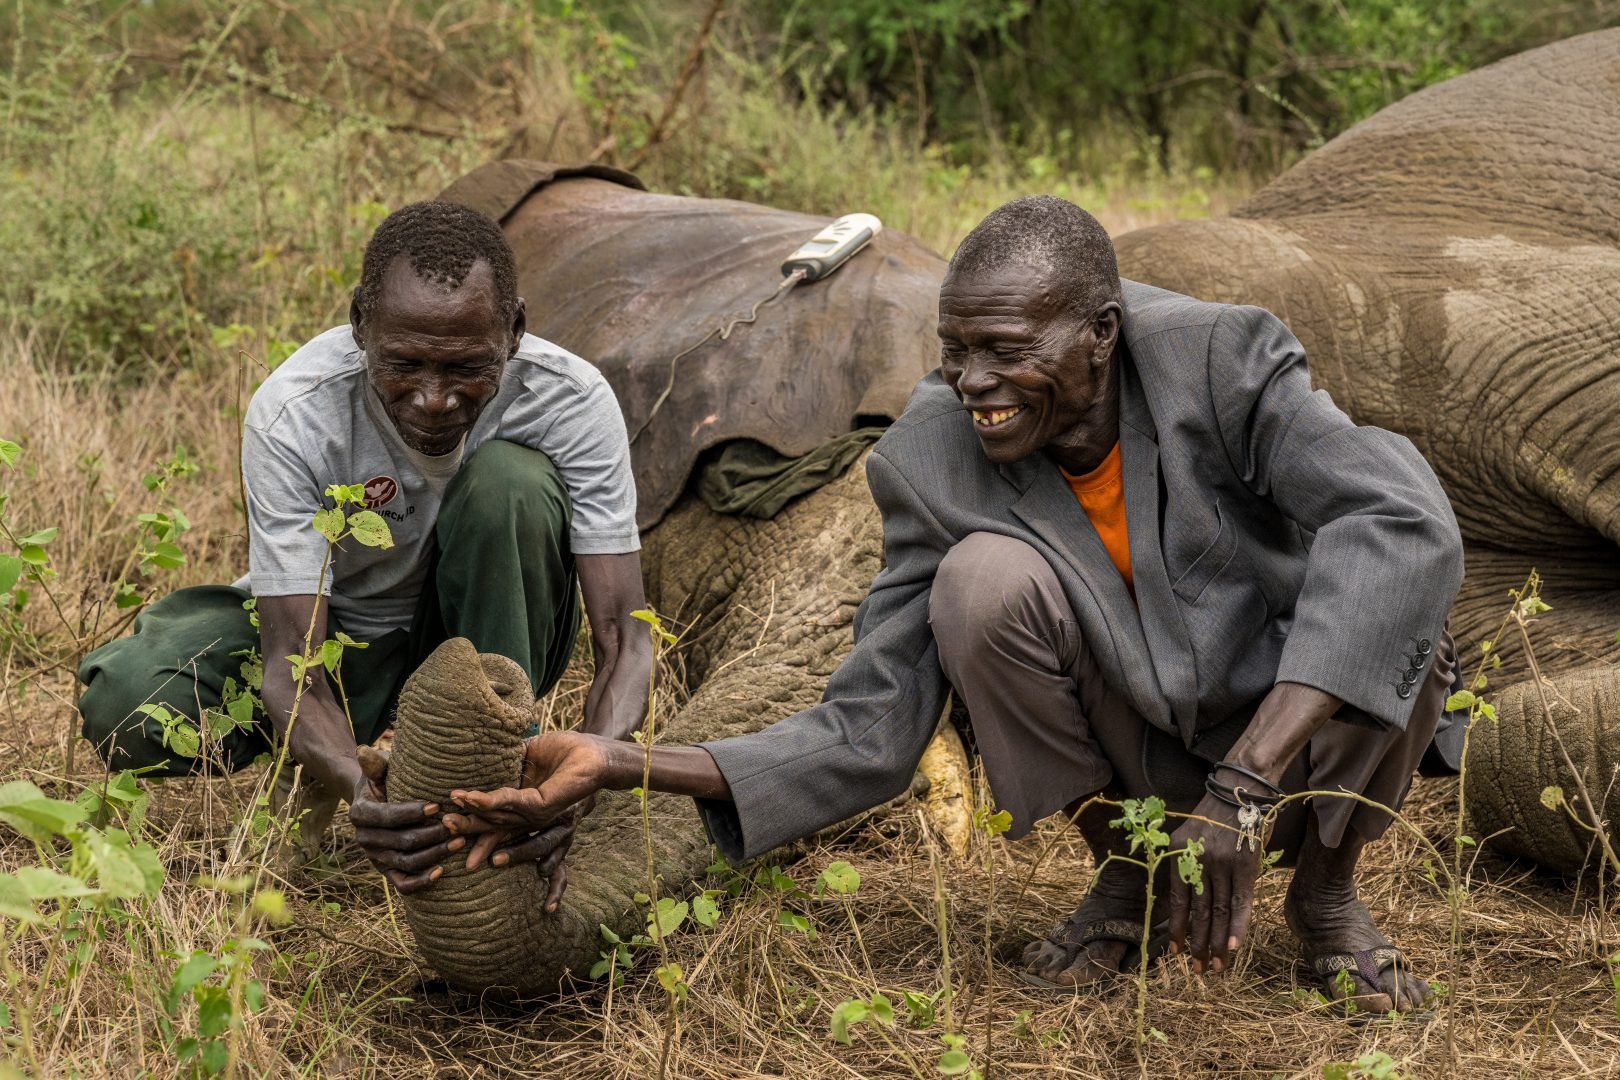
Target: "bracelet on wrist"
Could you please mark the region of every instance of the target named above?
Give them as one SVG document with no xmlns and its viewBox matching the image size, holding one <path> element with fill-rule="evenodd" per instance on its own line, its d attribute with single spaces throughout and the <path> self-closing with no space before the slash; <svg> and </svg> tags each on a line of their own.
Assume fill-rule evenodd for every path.
<svg viewBox="0 0 1620 1080">
<path fill-rule="evenodd" d="M 1224 770 L 1233 772 L 1264 787 L 1268 793 L 1280 798 L 1284 793 L 1280 787 L 1264 776 L 1246 767 L 1233 762 L 1223 760 L 1215 764 L 1214 769 L 1215 773 Z"/>
</svg>

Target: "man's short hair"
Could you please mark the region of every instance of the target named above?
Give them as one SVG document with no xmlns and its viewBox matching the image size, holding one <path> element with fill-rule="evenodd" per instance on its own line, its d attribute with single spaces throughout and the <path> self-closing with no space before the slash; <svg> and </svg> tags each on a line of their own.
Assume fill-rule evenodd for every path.
<svg viewBox="0 0 1620 1080">
<path fill-rule="evenodd" d="M 418 276 L 450 291 L 461 287 L 472 267 L 481 260 L 488 263 L 493 273 L 499 315 L 503 322 L 512 319 L 517 307 L 516 269 L 513 252 L 497 223 L 470 207 L 446 201 L 425 201 L 409 204 L 389 214 L 375 231 L 365 249 L 358 293 L 359 308 L 364 314 L 376 310 L 386 274 L 396 257 L 405 256 Z"/>
<path fill-rule="evenodd" d="M 1059 298 L 1069 309 L 1082 316 L 1088 316 L 1108 301 L 1123 302 L 1114 248 L 1106 231 L 1092 215 L 1074 204 L 1052 195 L 1019 197 L 991 212 L 964 238 L 950 262 L 948 273 L 955 275 L 976 275 L 1018 265 L 1050 269 L 1058 277 Z"/>
</svg>

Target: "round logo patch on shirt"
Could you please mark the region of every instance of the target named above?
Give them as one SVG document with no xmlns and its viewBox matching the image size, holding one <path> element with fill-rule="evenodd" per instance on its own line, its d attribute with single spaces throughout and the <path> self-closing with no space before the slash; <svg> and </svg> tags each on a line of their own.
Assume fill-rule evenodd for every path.
<svg viewBox="0 0 1620 1080">
<path fill-rule="evenodd" d="M 364 483 L 365 505 L 368 509 L 376 510 L 386 505 L 394 499 L 398 492 L 398 482 L 393 478 L 385 475 L 374 477 Z"/>
</svg>

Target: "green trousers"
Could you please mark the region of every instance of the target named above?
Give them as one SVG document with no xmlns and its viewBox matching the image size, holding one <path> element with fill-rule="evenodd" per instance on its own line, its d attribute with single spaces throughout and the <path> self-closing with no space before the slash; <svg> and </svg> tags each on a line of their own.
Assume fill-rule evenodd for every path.
<svg viewBox="0 0 1620 1080">
<path fill-rule="evenodd" d="M 384 731 L 405 679 L 438 644 L 452 637 L 467 637 L 479 651 L 508 656 L 523 666 L 538 694 L 550 689 L 566 669 L 580 622 L 580 602 L 569 538 L 571 505 L 562 479 L 546 454 L 499 440 L 479 447 L 449 485 L 435 527 L 436 553 L 409 630 L 394 630 L 362 650 L 346 649 L 340 670 L 358 745 L 372 742 Z M 259 710 L 250 728 L 230 731 L 194 759 L 165 746 L 163 724 L 140 707 L 155 704 L 198 725 L 205 712 L 220 707 L 227 678 L 242 682 L 245 655 L 259 648 L 259 636 L 242 605 L 249 593 L 226 585 L 180 589 L 155 603 L 135 620 L 132 634 L 91 651 L 80 667 L 82 731 L 111 769 L 154 767 L 153 775 L 168 776 L 242 767 L 270 748 L 273 734 Z M 329 617 L 328 636 L 343 628 Z M 265 657 L 266 666 L 285 659 Z"/>
</svg>

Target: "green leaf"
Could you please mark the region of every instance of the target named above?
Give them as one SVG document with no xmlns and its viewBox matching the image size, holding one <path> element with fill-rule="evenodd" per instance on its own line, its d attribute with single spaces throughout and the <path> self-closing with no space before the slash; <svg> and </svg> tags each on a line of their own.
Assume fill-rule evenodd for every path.
<svg viewBox="0 0 1620 1080">
<path fill-rule="evenodd" d="M 243 1003 L 247 1012 L 252 1013 L 260 1011 L 263 1007 L 264 997 L 264 991 L 263 984 L 257 980 L 249 980 L 243 987 Z M 414 999 L 407 998 L 406 1001 L 414 1001 Z"/>
<path fill-rule="evenodd" d="M 839 860 L 831 863 L 822 871 L 817 880 L 819 886 L 828 892 L 841 895 L 853 894 L 858 890 L 860 883 L 860 874 L 846 861 Z"/>
<path fill-rule="evenodd" d="M 270 888 L 259 889 L 253 898 L 251 908 L 254 914 L 261 916 L 274 925 L 283 925 L 291 920 L 292 914 L 288 906 L 285 894 L 281 890 Z"/>
<path fill-rule="evenodd" d="M 0 554 L 0 595 L 10 593 L 21 575 L 25 565 L 19 557 L 7 554 Z"/>
<path fill-rule="evenodd" d="M 851 1045 L 848 1032 L 851 1025 L 859 1023 L 866 1019 L 869 1011 L 867 1004 L 859 1000 L 846 1000 L 835 1007 L 830 1020 L 829 1029 L 831 1037 L 837 1042 L 843 1045 Z"/>
<path fill-rule="evenodd" d="M 688 986 L 682 981 L 683 970 L 678 963 L 672 962 L 656 969 L 655 975 L 661 987 L 669 994 L 675 997 L 679 1001 L 685 1001 Z"/>
<path fill-rule="evenodd" d="M 326 495 L 334 501 L 338 507 L 345 505 L 364 505 L 365 499 L 364 484 L 343 485 L 339 484 L 331 484 L 326 490 Z"/>
<path fill-rule="evenodd" d="M 1551 785 L 1544 788 L 1540 794 L 1540 802 L 1547 810 L 1556 811 L 1565 805 L 1566 797 L 1562 787 L 1555 785 Z"/>
<path fill-rule="evenodd" d="M 1450 695 L 1446 700 L 1445 707 L 1447 711 L 1470 709 L 1480 701 L 1476 694 L 1468 690 L 1462 690 Z"/>
<path fill-rule="evenodd" d="M 652 631 L 662 642 L 666 646 L 673 646 L 677 641 L 676 636 L 666 630 L 662 621 L 655 611 L 648 609 L 639 609 L 631 612 L 631 617 L 648 624 Z"/>
<path fill-rule="evenodd" d="M 1518 605 L 1518 613 L 1521 618 L 1530 618 L 1553 609 L 1552 606 L 1548 604 L 1538 595 L 1533 594 L 1520 601 Z"/>
<path fill-rule="evenodd" d="M 868 1002 L 872 1019 L 887 1026 L 892 1026 L 894 1022 L 894 1015 L 892 1005 L 889 999 L 882 992 L 876 992 Z"/>
<path fill-rule="evenodd" d="M 148 844 L 142 843 L 129 848 L 127 854 L 142 875 L 144 894 L 154 896 L 160 891 L 165 879 L 165 873 L 155 848 Z"/>
<path fill-rule="evenodd" d="M 934 997 L 902 989 L 901 996 L 910 1016 L 910 1022 L 913 1026 L 925 1028 L 933 1024 L 935 1017 L 935 1001 Z"/>
<path fill-rule="evenodd" d="M 21 447 L 16 443 L 6 439 L 0 438 L 0 464 L 8 468 L 14 466 L 19 459 L 21 452 Z"/>
<path fill-rule="evenodd" d="M 685 922 L 689 910 L 688 903 L 667 897 L 658 899 L 654 913 L 649 914 L 648 925 L 648 934 L 656 939 L 665 936 L 679 929 Z"/>
<path fill-rule="evenodd" d="M 151 565 L 163 569 L 175 569 L 185 564 L 186 557 L 183 551 L 174 543 L 165 541 L 155 544 L 144 553 L 143 559 Z"/>
<path fill-rule="evenodd" d="M 203 717 L 210 736 L 216 741 L 223 738 L 235 730 L 236 725 L 227 712 L 221 709 L 210 708 L 205 711 Z"/>
<path fill-rule="evenodd" d="M 192 954 L 176 971 L 171 983 L 169 1005 L 171 1013 L 177 1008 L 180 998 L 191 992 L 193 988 L 201 984 L 211 975 L 218 965 L 218 961 L 213 957 L 201 951 Z"/>
<path fill-rule="evenodd" d="M 343 512 L 339 509 L 326 509 L 322 508 L 314 513 L 312 521 L 313 528 L 329 541 L 336 542 L 341 536 L 345 527 L 345 520 Z"/>
<path fill-rule="evenodd" d="M 1010 830 L 1012 822 L 1012 817 L 1009 811 L 1003 810 L 992 813 L 986 808 L 982 808 L 974 814 L 976 825 L 988 836 L 999 836 Z"/>
<path fill-rule="evenodd" d="M 229 700 L 225 704 L 225 711 L 233 723 L 239 728 L 246 729 L 251 727 L 253 723 L 256 700 L 251 693 L 244 693 Z"/>
<path fill-rule="evenodd" d="M 117 898 L 132 898 L 146 893 L 147 874 L 130 848 L 113 843 L 106 835 L 91 833 L 85 838 L 85 846 L 102 892 Z"/>
<path fill-rule="evenodd" d="M 37 567 L 44 567 L 48 562 L 48 557 L 43 548 L 36 545 L 28 545 L 22 547 L 19 552 L 19 556 L 24 563 Z"/>
<path fill-rule="evenodd" d="M 0 873 L 0 917 L 23 923 L 41 922 L 42 917 L 36 908 L 27 887 L 13 875 Z"/>
<path fill-rule="evenodd" d="M 224 1034 L 231 1025 L 233 1013 L 229 993 L 225 987 L 213 986 L 202 986 L 193 991 L 198 1003 L 197 1028 L 199 1036 L 206 1039 Z"/>
<path fill-rule="evenodd" d="M 807 917 L 788 911 L 782 911 L 778 913 L 777 922 L 782 927 L 813 936 L 813 929 Z"/>
<path fill-rule="evenodd" d="M 362 510 L 349 516 L 348 525 L 351 535 L 360 543 L 368 547 L 387 549 L 395 546 L 388 523 L 379 515 L 372 510 Z"/>
<path fill-rule="evenodd" d="M 341 661 L 344 647 L 341 642 L 334 639 L 328 639 L 322 643 L 317 657 L 329 673 L 335 673 Z"/>
<path fill-rule="evenodd" d="M 197 728 L 187 723 L 177 723 L 164 732 L 164 744 L 182 757 L 195 758 L 201 750 L 201 737 Z"/>
<path fill-rule="evenodd" d="M 48 900 L 93 895 L 96 890 L 76 877 L 42 866 L 24 866 L 14 872 L 14 877 L 24 888 L 33 900 Z"/>
<path fill-rule="evenodd" d="M 18 539 L 17 544 L 22 547 L 31 546 L 43 547 L 51 543 L 58 537 L 60 532 L 59 528 L 51 527 L 33 533 Z"/>
<path fill-rule="evenodd" d="M 943 1075 L 950 1076 L 964 1075 L 972 1068 L 971 1060 L 963 1050 L 953 1049 L 942 1054 L 936 1065 L 936 1071 Z"/>
<path fill-rule="evenodd" d="M 34 785 L 27 781 L 13 781 L 0 786 L 0 820 L 28 838 L 41 843 L 48 841 L 53 835 L 63 835 L 84 819 L 87 810 L 76 803 L 47 797 Z"/>
<path fill-rule="evenodd" d="M 706 894 L 701 894 L 693 899 L 691 906 L 693 920 L 707 928 L 711 928 L 716 925 L 720 914 L 718 906 L 712 898 Z"/>
</svg>

